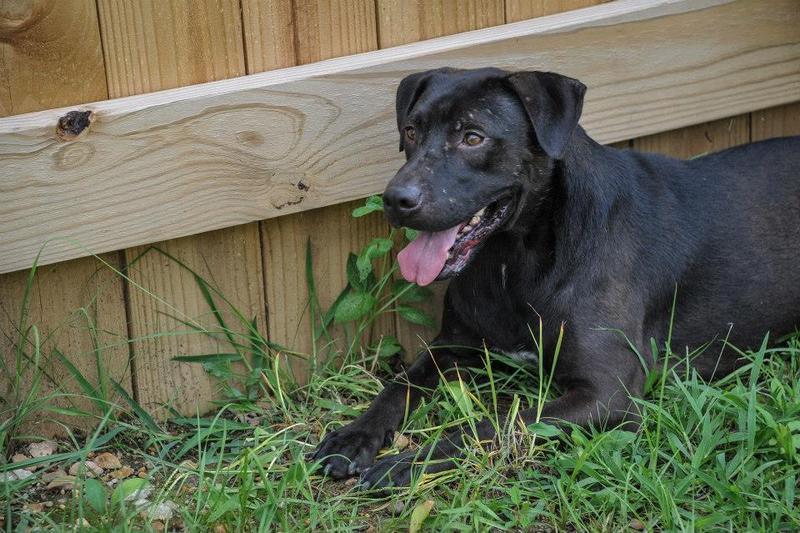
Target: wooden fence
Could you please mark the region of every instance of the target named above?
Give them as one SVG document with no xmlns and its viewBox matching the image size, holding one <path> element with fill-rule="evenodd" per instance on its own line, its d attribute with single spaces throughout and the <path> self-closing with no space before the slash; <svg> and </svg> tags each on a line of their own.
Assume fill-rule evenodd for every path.
<svg viewBox="0 0 800 533">
<path fill-rule="evenodd" d="M 0 279 L 0 348 L 7 360 L 13 357 L 29 266 L 42 249 L 26 324 L 37 324 L 46 351 L 58 346 L 90 380 L 96 377 L 96 355 L 101 352 L 107 371 L 151 411 L 166 403 L 185 413 L 205 412 L 218 395 L 218 384 L 199 366 L 174 362 L 173 356 L 219 352 L 222 344 L 202 334 L 158 334 L 184 329 L 183 320 L 209 325 L 214 320 L 192 274 L 162 253 L 147 252 L 151 243 L 213 283 L 227 299 L 272 340 L 305 353 L 311 352 L 305 275 L 306 243 L 310 238 L 320 303 L 327 307 L 345 285 L 345 257 L 388 228 L 379 216 L 352 219 L 353 200 L 378 191 L 399 165 L 391 110 L 394 85 L 406 72 L 443 65 L 550 69 L 577 76 L 589 86 L 584 124 L 600 141 L 685 157 L 774 136 L 800 134 L 800 102 L 800 76 L 800 1 L 646 0 L 607 3 L 586 0 L 0 0 L 0 81 L 0 176 Z M 411 352 L 433 332 L 385 319 L 380 331 L 397 336 Z M 74 139 L 70 131 L 57 133 L 59 119 L 71 111 L 92 111 L 92 122 Z M 66 369 L 54 363 L 47 368 L 51 381 L 76 390 Z M 307 67 L 267 72 L 304 63 Z M 127 271 L 127 281 L 111 269 Z M 375 51 L 321 63 L 317 61 Z"/>
</svg>

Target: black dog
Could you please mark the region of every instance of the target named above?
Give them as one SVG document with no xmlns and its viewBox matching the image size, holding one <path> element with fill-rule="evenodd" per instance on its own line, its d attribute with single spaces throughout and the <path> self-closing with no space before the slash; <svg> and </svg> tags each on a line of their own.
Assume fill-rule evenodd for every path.
<svg viewBox="0 0 800 533">
<path fill-rule="evenodd" d="M 665 346 L 673 303 L 677 301 L 671 337 L 672 347 L 698 347 L 716 338 L 743 347 L 759 345 L 768 329 L 774 338 L 800 325 L 800 137 L 769 140 L 688 161 L 604 147 L 593 141 L 579 125 L 585 86 L 576 80 L 553 73 L 442 69 L 410 75 L 401 82 L 397 95 L 397 121 L 407 162 L 388 185 L 383 197 L 389 222 L 421 230 L 419 236 L 398 255 L 402 276 L 421 285 L 453 276 L 446 297 L 441 333 L 398 381 L 389 384 L 360 418 L 326 437 L 314 455 L 336 479 L 361 472 L 363 485 L 409 484 L 416 456 L 428 460 L 428 473 L 450 468 L 465 442 L 454 432 L 433 448 L 386 458 L 373 465 L 377 451 L 391 439 L 407 411 L 415 407 L 424 389 L 433 388 L 445 370 L 483 364 L 476 351 L 451 349 L 444 346 L 476 346 L 525 358 L 533 344 L 529 328 L 543 320 L 546 346 L 552 347 L 562 322 L 566 329 L 554 377 L 564 394 L 544 407 L 546 420 L 612 426 L 637 419 L 631 398 L 642 395 L 646 372 L 628 342 L 642 354 L 650 353 L 650 338 Z M 735 350 L 718 348 L 703 350 L 693 363 L 705 379 L 726 375 L 741 364 Z M 495 433 L 491 423 L 478 423 L 478 438 L 491 441 Z M 534 422 L 535 410 L 522 412 L 523 423 Z"/>
</svg>

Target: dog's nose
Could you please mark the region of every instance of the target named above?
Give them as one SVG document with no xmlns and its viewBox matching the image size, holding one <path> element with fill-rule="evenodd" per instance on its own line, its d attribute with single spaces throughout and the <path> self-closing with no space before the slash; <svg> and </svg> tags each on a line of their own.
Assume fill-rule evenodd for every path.
<svg viewBox="0 0 800 533">
<path fill-rule="evenodd" d="M 420 187 L 412 184 L 413 185 L 397 185 L 388 187 L 383 195 L 383 200 L 385 209 L 401 216 L 406 215 L 416 210 L 421 205 L 422 195 Z"/>
</svg>

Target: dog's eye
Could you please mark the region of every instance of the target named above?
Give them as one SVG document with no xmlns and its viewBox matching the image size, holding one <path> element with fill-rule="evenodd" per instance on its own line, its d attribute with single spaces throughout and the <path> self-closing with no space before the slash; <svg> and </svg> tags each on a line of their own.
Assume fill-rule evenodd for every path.
<svg viewBox="0 0 800 533">
<path fill-rule="evenodd" d="M 406 136 L 408 140 L 413 141 L 415 140 L 415 130 L 412 126 L 408 126 L 404 128 L 405 136 Z"/>
<path fill-rule="evenodd" d="M 467 132 L 464 137 L 463 142 L 469 146 L 476 146 L 482 143 L 484 139 L 484 137 L 475 132 Z"/>
</svg>

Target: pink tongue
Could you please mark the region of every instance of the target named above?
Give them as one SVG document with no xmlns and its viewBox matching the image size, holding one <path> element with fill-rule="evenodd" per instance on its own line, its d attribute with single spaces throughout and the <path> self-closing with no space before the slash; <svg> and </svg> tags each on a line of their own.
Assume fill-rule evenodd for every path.
<svg viewBox="0 0 800 533">
<path fill-rule="evenodd" d="M 448 251 L 454 243 L 461 225 L 460 224 L 449 229 L 438 232 L 419 232 L 417 238 L 400 251 L 397 257 L 400 267 L 401 273 L 405 280 L 416 283 L 421 286 L 427 285 L 436 279 L 446 263 Z"/>
</svg>

